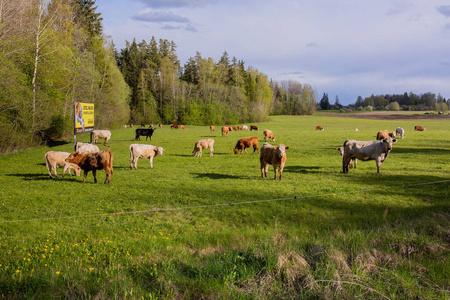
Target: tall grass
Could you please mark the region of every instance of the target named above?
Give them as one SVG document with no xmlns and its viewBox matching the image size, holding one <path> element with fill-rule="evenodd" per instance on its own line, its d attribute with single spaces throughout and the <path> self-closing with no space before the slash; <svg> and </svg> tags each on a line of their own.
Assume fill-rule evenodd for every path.
<svg viewBox="0 0 450 300">
<path fill-rule="evenodd" d="M 447 120 L 383 121 L 327 117 L 305 117 L 283 116 L 259 125 L 260 132 L 233 132 L 227 137 L 221 137 L 220 131 L 210 132 L 208 126 L 188 126 L 186 131 L 172 130 L 167 126 L 156 130 L 151 141 L 138 141 L 166 148 L 163 156 L 154 157 L 154 169 L 150 169 L 148 160 L 139 159 L 138 170 L 130 170 L 128 146 L 134 142 L 134 128 L 113 130 L 109 148 L 114 154 L 114 171 L 111 185 L 95 184 L 91 173 L 83 185 L 81 177 L 66 177 L 58 180 L 50 179 L 45 168 L 44 153 L 50 150 L 71 152 L 74 143 L 66 141 L 52 148 L 42 147 L 0 157 L 0 298 L 121 298 L 142 299 L 217 298 L 374 298 L 378 299 L 417 298 L 449 298 L 449 249 L 450 245 L 449 174 L 450 134 Z M 399 125 L 406 130 L 405 140 L 399 139 L 377 175 L 375 162 L 362 162 L 348 174 L 341 173 L 342 159 L 337 149 L 345 139 L 374 140 L 377 130 L 395 130 Z M 240 137 L 257 135 L 263 144 L 262 129 L 266 128 L 274 132 L 277 142 L 290 147 L 282 181 L 261 178 L 258 154 L 233 155 L 232 150 Z M 195 142 L 203 138 L 215 138 L 214 157 L 206 149 L 200 159 L 190 156 Z M 428 128 L 425 132 L 413 132 L 414 124 Z M 100 170 L 96 175 L 101 183 L 106 173 Z M 314 131 L 315 125 L 323 125 L 325 131 Z M 78 140 L 88 141 L 88 136 L 78 136 Z"/>
</svg>

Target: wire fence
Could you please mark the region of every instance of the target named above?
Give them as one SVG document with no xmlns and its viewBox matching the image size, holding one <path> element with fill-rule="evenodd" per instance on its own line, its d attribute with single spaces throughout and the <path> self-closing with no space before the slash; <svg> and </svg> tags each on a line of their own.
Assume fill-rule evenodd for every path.
<svg viewBox="0 0 450 300">
<path fill-rule="evenodd" d="M 15 220 L 1 221 L 0 224 L 14 223 L 35 222 L 54 220 L 72 219 L 79 218 L 98 218 L 109 217 L 133 214 L 153 213 L 160 212 L 190 210 L 206 208 L 217 208 L 234 206 L 251 205 L 261 203 L 306 199 L 349 194 L 353 194 L 369 192 L 380 190 L 387 190 L 395 188 L 404 188 L 436 184 L 441 184 L 450 182 L 450 180 L 445 180 L 398 186 L 386 186 L 375 188 L 335 193 L 330 193 L 301 196 L 294 195 L 291 197 L 283 198 L 237 202 L 233 202 L 214 204 L 209 204 L 193 206 L 157 208 L 154 208 L 145 210 L 129 211 L 99 214 L 93 214 L 70 216 L 62 216 L 52 217 L 21 220 Z"/>
</svg>

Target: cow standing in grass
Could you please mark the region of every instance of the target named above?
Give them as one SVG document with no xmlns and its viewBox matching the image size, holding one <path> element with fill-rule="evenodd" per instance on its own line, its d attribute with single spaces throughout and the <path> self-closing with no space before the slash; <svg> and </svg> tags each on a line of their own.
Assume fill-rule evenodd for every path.
<svg viewBox="0 0 450 300">
<path fill-rule="evenodd" d="M 194 151 L 193 149 L 192 154 L 195 158 L 197 156 L 201 157 L 202 155 L 202 150 L 205 149 L 210 149 L 210 158 L 211 156 L 212 158 L 214 149 L 213 150 L 214 144 L 214 139 L 204 139 L 197 141 L 194 146 Z"/>
<path fill-rule="evenodd" d="M 92 171 L 94 178 L 94 182 L 97 183 L 96 174 L 96 170 L 105 170 L 106 174 L 106 178 L 104 183 L 111 183 L 111 175 L 113 172 L 113 154 L 111 150 L 103 150 L 96 153 L 85 154 L 81 154 L 76 152 L 71 153 L 70 156 L 65 159 L 66 162 L 72 163 L 78 165 L 84 172 L 83 184 L 85 183 L 88 172 Z"/>
<path fill-rule="evenodd" d="M 134 163 L 134 167 L 137 171 L 137 162 L 139 158 L 149 158 L 150 164 L 151 169 L 153 169 L 153 158 L 158 155 L 162 156 L 165 149 L 161 147 L 157 147 L 152 145 L 138 144 L 133 144 L 129 146 L 130 152 L 130 165 L 131 169 L 133 169 L 133 165 Z"/>
<path fill-rule="evenodd" d="M 246 147 L 247 148 L 253 147 L 253 154 L 254 154 L 256 150 L 259 154 L 258 140 L 258 137 L 254 136 L 255 137 L 247 137 L 239 139 L 234 149 L 234 154 L 238 154 L 239 150 L 240 150 L 241 155 L 243 150 L 247 155 Z"/>
<path fill-rule="evenodd" d="M 70 176 L 72 176 L 71 172 L 70 171 L 72 168 L 75 172 L 75 176 L 80 176 L 80 168 L 78 165 L 70 163 L 65 161 L 66 158 L 70 156 L 70 153 L 66 152 L 48 151 L 47 153 L 46 151 L 44 158 L 45 158 L 46 166 L 50 178 L 53 178 L 51 172 L 51 170 L 54 174 L 56 178 L 59 178 L 56 171 L 58 167 L 64 167 L 62 177 L 64 177 L 66 171 L 68 170 Z"/>
<path fill-rule="evenodd" d="M 370 142 L 364 141 L 346 140 L 343 145 L 344 149 L 343 164 L 343 173 L 348 173 L 349 164 L 352 159 L 358 159 L 364 161 L 375 160 L 377 167 L 377 173 L 381 173 L 380 172 L 381 163 L 387 158 L 389 153 L 392 149 L 392 145 L 396 142 L 396 139 L 392 139 L 390 136 L 380 141 L 376 141 Z"/>
<path fill-rule="evenodd" d="M 111 136 L 111 132 L 108 130 L 93 130 L 92 133 L 93 144 L 97 144 L 97 140 L 100 139 L 104 138 L 105 140 L 104 145 L 107 146 L 107 142 L 108 142 Z"/>
<path fill-rule="evenodd" d="M 286 161 L 286 152 L 284 152 L 290 148 L 286 147 L 282 144 L 278 146 L 273 146 L 265 142 L 261 148 L 260 155 L 261 178 L 267 177 L 267 173 L 268 171 L 269 165 L 272 165 L 274 169 L 274 179 L 277 180 L 277 173 L 279 169 L 279 180 L 281 180 L 284 166 Z"/>
</svg>

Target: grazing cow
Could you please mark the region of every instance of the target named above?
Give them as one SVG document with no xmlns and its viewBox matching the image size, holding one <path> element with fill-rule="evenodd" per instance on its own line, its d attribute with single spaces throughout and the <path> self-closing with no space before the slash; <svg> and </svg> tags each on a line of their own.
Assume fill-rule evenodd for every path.
<svg viewBox="0 0 450 300">
<path fill-rule="evenodd" d="M 93 144 L 97 144 L 97 140 L 100 139 L 104 138 L 105 140 L 104 144 L 106 147 L 106 144 L 110 138 L 111 136 L 111 132 L 108 130 L 93 130 L 92 133 Z"/>
<path fill-rule="evenodd" d="M 150 166 L 152 170 L 153 168 L 153 158 L 158 155 L 162 156 L 165 149 L 161 147 L 151 146 L 153 145 L 137 144 L 133 144 L 129 146 L 130 152 L 130 165 L 131 169 L 133 169 L 133 165 L 134 163 L 134 167 L 137 171 L 137 162 L 139 158 L 149 158 L 150 162 Z"/>
<path fill-rule="evenodd" d="M 271 145 L 265 142 L 261 148 L 260 155 L 261 178 L 267 177 L 267 173 L 268 171 L 269 165 L 273 165 L 274 171 L 274 179 L 277 180 L 277 172 L 279 168 L 279 180 L 282 180 L 282 176 L 283 170 L 286 160 L 286 152 L 284 152 L 290 148 L 286 147 L 282 144 L 276 147 Z"/>
<path fill-rule="evenodd" d="M 215 127 L 212 125 L 210 125 L 210 131 L 215 131 Z"/>
<path fill-rule="evenodd" d="M 254 147 L 252 148 L 254 149 L 253 154 L 254 154 L 256 150 L 259 153 L 258 141 L 258 137 L 254 136 L 255 137 L 247 137 L 239 139 L 234 149 L 234 154 L 238 154 L 239 150 L 241 151 L 241 155 L 243 150 L 246 154 L 247 153 L 246 148 Z"/>
<path fill-rule="evenodd" d="M 50 178 L 53 178 L 51 172 L 52 170 L 56 178 L 59 178 L 56 169 L 59 167 L 64 167 L 63 173 L 62 177 L 64 177 L 66 171 L 68 170 L 70 176 L 72 176 L 71 172 L 70 171 L 72 168 L 75 172 L 75 176 L 80 176 L 80 168 L 78 165 L 66 162 L 65 159 L 71 154 L 67 152 L 65 152 L 47 151 L 49 152 L 46 152 L 44 158 L 45 156 L 46 167 L 48 171 Z"/>
<path fill-rule="evenodd" d="M 230 132 L 228 125 L 227 127 L 226 125 L 222 127 L 222 138 L 224 135 L 228 136 L 229 130 Z"/>
<path fill-rule="evenodd" d="M 124 126 L 125 130 L 127 127 L 126 123 Z"/>
<path fill-rule="evenodd" d="M 237 131 L 237 128 L 234 126 L 231 127 L 233 131 Z"/>
<path fill-rule="evenodd" d="M 161 130 L 162 128 L 162 124 L 160 122 L 159 127 Z"/>
<path fill-rule="evenodd" d="M 253 125 L 250 125 L 250 131 L 254 130 L 258 131 L 259 130 L 257 126 Z"/>
<path fill-rule="evenodd" d="M 106 178 L 104 183 L 111 183 L 111 175 L 113 172 L 113 154 L 111 150 L 103 150 L 96 153 L 86 154 L 81 154 L 77 152 L 70 153 L 72 154 L 64 160 L 67 162 L 77 164 L 84 172 L 83 184 L 85 183 L 88 172 L 92 171 L 94 178 L 94 182 L 97 183 L 96 174 L 96 170 L 105 170 L 106 174 Z"/>
<path fill-rule="evenodd" d="M 388 137 L 394 138 L 395 137 L 395 133 L 393 132 L 389 132 L 379 131 L 377 134 L 376 140 L 380 140 L 384 139 Z"/>
<path fill-rule="evenodd" d="M 243 130 L 243 126 L 237 126 L 237 129 L 241 131 Z"/>
<path fill-rule="evenodd" d="M 355 168 L 356 168 L 357 161 L 356 157 L 355 159 L 351 159 L 349 163 L 349 165 L 350 169 Z M 340 147 L 337 148 L 337 149 L 340 153 L 341 156 L 344 156 L 344 147 L 342 146 Z"/>
<path fill-rule="evenodd" d="M 77 142 L 76 144 L 75 151 L 81 154 L 86 154 L 99 152 L 100 150 L 97 146 L 92 144 L 88 143 Z"/>
<path fill-rule="evenodd" d="M 133 126 L 132 122 L 130 125 L 131 129 Z"/>
<path fill-rule="evenodd" d="M 153 126 L 152 122 L 149 126 L 149 128 L 154 128 L 154 124 Z"/>
<path fill-rule="evenodd" d="M 315 130 L 319 130 L 323 131 L 324 129 L 321 125 L 317 125 L 319 126 L 316 126 Z"/>
<path fill-rule="evenodd" d="M 422 126 L 415 126 L 414 131 L 423 131 L 427 128 L 423 128 Z"/>
<path fill-rule="evenodd" d="M 179 129 L 178 125 L 174 124 L 172 124 L 170 125 L 171 129 Z"/>
<path fill-rule="evenodd" d="M 266 143 L 268 139 L 269 139 L 273 141 L 275 141 L 275 138 L 272 131 L 267 129 L 266 130 L 265 129 L 263 133 L 264 135 L 264 139 Z"/>
<path fill-rule="evenodd" d="M 366 142 L 357 141 L 353 140 L 346 140 L 343 145 L 344 149 L 343 164 L 343 173 L 348 173 L 348 166 L 351 159 L 358 159 L 364 161 L 375 160 L 377 167 L 377 173 L 381 173 L 380 172 L 381 163 L 387 158 L 389 153 L 392 149 L 392 145 L 396 142 L 396 139 L 392 139 L 390 136 L 380 141 Z"/>
<path fill-rule="evenodd" d="M 187 130 L 186 129 L 184 125 L 180 125 L 179 128 L 183 130 Z"/>
<path fill-rule="evenodd" d="M 249 129 L 247 125 L 243 125 L 242 128 L 242 130 L 244 130 L 248 131 Z"/>
<path fill-rule="evenodd" d="M 152 135 L 156 129 L 157 128 L 141 129 L 139 128 L 135 130 L 136 133 L 135 140 L 140 140 L 140 136 L 146 136 L 146 141 L 149 137 L 151 141 L 151 139 Z"/>
<path fill-rule="evenodd" d="M 145 127 L 145 123 L 141 123 L 141 127 Z"/>
<path fill-rule="evenodd" d="M 400 127 L 399 127 L 397 128 L 396 129 L 396 133 L 402 140 L 404 137 L 404 133 L 405 135 L 404 129 Z"/>
<path fill-rule="evenodd" d="M 214 149 L 213 150 L 214 142 L 215 142 L 214 139 L 203 139 L 196 142 L 192 154 L 195 158 L 196 156 L 201 157 L 202 155 L 202 149 L 210 149 L 210 158 L 211 156 L 212 158 Z"/>
</svg>

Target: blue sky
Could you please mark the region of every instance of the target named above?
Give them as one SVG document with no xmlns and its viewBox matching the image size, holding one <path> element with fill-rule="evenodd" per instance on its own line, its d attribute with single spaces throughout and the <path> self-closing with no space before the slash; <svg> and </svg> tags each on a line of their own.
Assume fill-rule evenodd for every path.
<svg viewBox="0 0 450 300">
<path fill-rule="evenodd" d="M 97 11 L 102 14 L 105 35 L 109 36 L 119 50 L 125 47 L 125 41 L 150 41 L 151 37 L 173 41 L 177 46 L 177 53 L 182 65 L 198 51 L 204 58 L 211 57 L 217 62 L 225 51 L 232 57 L 245 61 L 245 65 L 256 68 L 273 80 L 294 80 L 304 84 L 309 84 L 316 90 L 318 102 L 324 93 L 328 94 L 330 102 L 334 103 L 337 94 L 342 104 L 354 103 L 358 96 L 366 97 L 372 94 L 398 94 L 406 92 L 422 93 L 431 92 L 450 98 L 450 2 L 446 0 L 379 0 L 375 1 L 353 0 L 276 0 L 96 0 Z"/>
</svg>

